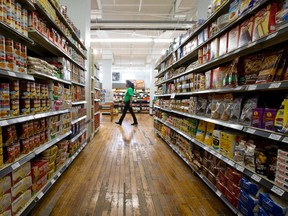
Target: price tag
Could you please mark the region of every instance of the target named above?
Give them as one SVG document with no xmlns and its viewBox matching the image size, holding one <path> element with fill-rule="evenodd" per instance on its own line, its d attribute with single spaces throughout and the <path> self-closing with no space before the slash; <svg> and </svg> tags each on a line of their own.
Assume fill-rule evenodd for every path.
<svg viewBox="0 0 288 216">
<path fill-rule="evenodd" d="M 60 171 L 57 175 L 59 178 L 61 175 Z"/>
<path fill-rule="evenodd" d="M 287 143 L 288 143 L 288 137 L 285 137 L 282 141 L 282 142 Z"/>
<path fill-rule="evenodd" d="M 199 176 L 202 180 L 203 179 L 203 175 L 201 174 L 199 174 Z"/>
<path fill-rule="evenodd" d="M 271 135 L 267 138 L 272 139 L 278 141 L 280 140 L 282 136 L 281 135 L 273 134 L 269 134 Z"/>
<path fill-rule="evenodd" d="M 223 157 L 222 156 L 221 154 L 217 153 L 214 155 L 219 158 Z"/>
<path fill-rule="evenodd" d="M 204 149 L 207 151 L 210 149 L 206 146 L 204 146 Z"/>
<path fill-rule="evenodd" d="M 170 98 L 173 99 L 175 98 L 176 94 L 177 93 L 173 93 L 173 95 L 172 93 Z"/>
<path fill-rule="evenodd" d="M 259 176 L 255 174 L 254 174 L 250 177 L 257 182 L 260 182 L 262 178 Z"/>
<path fill-rule="evenodd" d="M 267 36 L 266 40 L 269 40 L 275 37 L 278 33 L 279 32 L 274 32 L 276 33 L 271 34 L 268 36 Z"/>
<path fill-rule="evenodd" d="M 257 85 L 250 85 L 248 88 L 249 91 L 255 90 L 257 87 Z"/>
<path fill-rule="evenodd" d="M 222 194 L 218 189 L 216 192 L 217 196 L 219 196 L 219 198 Z"/>
<path fill-rule="evenodd" d="M 16 74 L 13 72 L 8 72 L 8 75 L 11 76 L 16 77 Z"/>
<path fill-rule="evenodd" d="M 55 179 L 52 179 L 51 182 L 52 186 L 55 182 Z"/>
<path fill-rule="evenodd" d="M 248 128 L 246 132 L 251 134 L 255 134 L 256 130 L 249 128 Z"/>
<path fill-rule="evenodd" d="M 16 168 L 20 167 L 20 164 L 21 163 L 17 162 L 11 166 L 13 170 L 18 169 Z"/>
<path fill-rule="evenodd" d="M 284 196 L 282 195 L 286 192 L 285 191 L 274 185 L 271 189 L 271 191 L 272 191 L 278 195 L 280 196 Z"/>
<path fill-rule="evenodd" d="M 39 200 L 44 196 L 44 193 L 42 192 L 40 192 L 37 197 Z"/>
<path fill-rule="evenodd" d="M 269 87 L 269 89 L 279 88 L 281 85 L 281 83 L 279 82 L 275 82 L 277 83 L 271 83 Z"/>
<path fill-rule="evenodd" d="M 244 172 L 245 168 L 237 164 L 236 167 L 237 170 L 241 172 Z"/>
<path fill-rule="evenodd" d="M 7 126 L 8 125 L 8 121 L 6 120 L 4 120 L 0 122 L 0 126 Z"/>
<path fill-rule="evenodd" d="M 230 166 L 234 167 L 235 163 L 232 161 L 231 160 L 227 160 L 227 162 Z"/>
</svg>

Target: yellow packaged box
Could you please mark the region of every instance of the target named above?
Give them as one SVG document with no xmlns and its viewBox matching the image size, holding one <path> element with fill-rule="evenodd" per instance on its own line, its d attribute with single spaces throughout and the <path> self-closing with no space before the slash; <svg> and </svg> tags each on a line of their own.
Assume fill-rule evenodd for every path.
<svg viewBox="0 0 288 216">
<path fill-rule="evenodd" d="M 213 133 L 215 126 L 215 124 L 213 123 L 208 122 L 207 124 L 207 128 L 204 140 L 204 143 L 209 146 L 212 146 L 213 140 Z"/>
<path fill-rule="evenodd" d="M 17 169 L 12 172 L 12 185 L 14 185 L 21 180 L 27 176 L 31 174 L 31 165 L 30 161 L 26 163 L 21 166 Z"/>
<path fill-rule="evenodd" d="M 13 186 L 11 190 L 12 196 L 12 201 L 16 200 L 16 199 L 28 189 L 32 186 L 32 180 L 31 176 L 28 176 L 26 177 Z"/>
<path fill-rule="evenodd" d="M 203 121 L 199 121 L 199 123 L 196 134 L 196 139 L 202 142 L 203 140 L 204 142 L 204 139 L 207 127 L 207 122 Z"/>
<path fill-rule="evenodd" d="M 30 189 L 26 191 L 12 203 L 12 214 L 14 215 L 24 207 L 27 202 L 31 199 L 31 189 Z"/>
<path fill-rule="evenodd" d="M 0 196 L 2 196 L 8 191 L 10 191 L 11 187 L 11 177 L 12 176 L 8 175 L 3 177 L 0 179 Z"/>
<path fill-rule="evenodd" d="M 237 143 L 241 140 L 243 136 L 239 136 L 241 135 L 233 132 L 226 132 L 222 131 L 220 135 L 220 153 L 224 156 L 228 158 L 232 159 L 234 154 L 234 150 Z"/>
<path fill-rule="evenodd" d="M 55 145 L 50 148 L 44 151 L 42 154 L 44 157 L 47 157 L 57 154 L 58 150 L 58 146 L 56 145 Z"/>
</svg>

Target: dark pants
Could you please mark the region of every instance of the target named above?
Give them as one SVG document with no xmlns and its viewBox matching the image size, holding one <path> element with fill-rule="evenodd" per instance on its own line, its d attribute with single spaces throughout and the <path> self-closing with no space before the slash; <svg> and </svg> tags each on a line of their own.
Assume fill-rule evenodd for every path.
<svg viewBox="0 0 288 216">
<path fill-rule="evenodd" d="M 134 123 L 138 123 L 136 117 L 132 108 L 130 105 L 130 101 L 127 102 L 124 102 L 125 106 L 124 104 L 124 108 L 122 114 L 122 115 L 119 120 L 119 123 L 122 124 L 123 119 L 124 119 L 128 109 L 131 114 L 133 118 Z"/>
</svg>

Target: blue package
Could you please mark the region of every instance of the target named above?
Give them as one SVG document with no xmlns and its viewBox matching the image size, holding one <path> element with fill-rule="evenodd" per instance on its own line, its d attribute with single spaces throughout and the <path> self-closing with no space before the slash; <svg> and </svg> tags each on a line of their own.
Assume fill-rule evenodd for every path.
<svg viewBox="0 0 288 216">
<path fill-rule="evenodd" d="M 257 216 L 269 216 L 269 214 L 261 207 L 259 207 Z"/>
<path fill-rule="evenodd" d="M 252 209 L 254 209 L 254 208 L 258 203 L 258 199 L 256 199 L 251 196 L 243 190 L 241 190 L 239 198 L 239 201 L 240 199 L 243 203 L 245 205 Z"/>
<path fill-rule="evenodd" d="M 261 188 L 258 185 L 252 182 L 245 178 L 242 178 L 240 181 L 240 186 L 243 190 L 252 195 L 255 196 L 257 195 L 258 191 Z"/>
<path fill-rule="evenodd" d="M 277 203 L 271 198 L 269 194 L 265 193 L 260 193 L 259 196 L 259 205 L 267 212 L 272 214 L 273 215 L 281 216 L 285 216 L 285 214 L 287 210 L 288 209 L 283 207 Z"/>
<path fill-rule="evenodd" d="M 238 207 L 239 211 L 244 215 L 242 216 L 255 216 L 254 211 L 253 213 L 253 209 L 252 209 L 247 206 L 240 200 L 238 202 Z"/>
</svg>

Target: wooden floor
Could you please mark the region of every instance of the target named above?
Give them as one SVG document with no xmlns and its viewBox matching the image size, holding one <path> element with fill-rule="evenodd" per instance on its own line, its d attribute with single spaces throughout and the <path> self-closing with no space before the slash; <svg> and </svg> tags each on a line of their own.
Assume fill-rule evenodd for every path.
<svg viewBox="0 0 288 216">
<path fill-rule="evenodd" d="M 70 216 L 77 215 L 81 216 L 116 215 L 189 215 L 195 216 L 216 215 L 234 215 L 198 177 L 194 176 L 191 170 L 153 131 L 153 117 L 146 114 L 137 115 L 139 125 L 135 127 L 131 126 L 132 118 L 128 113 L 121 127 L 110 122 L 110 116 L 103 116 L 100 130 L 90 144 L 82 151 L 69 168 L 42 199 L 40 203 L 31 214 L 40 216 L 49 215 Z M 113 119 L 118 120 L 119 116 Z"/>
</svg>

